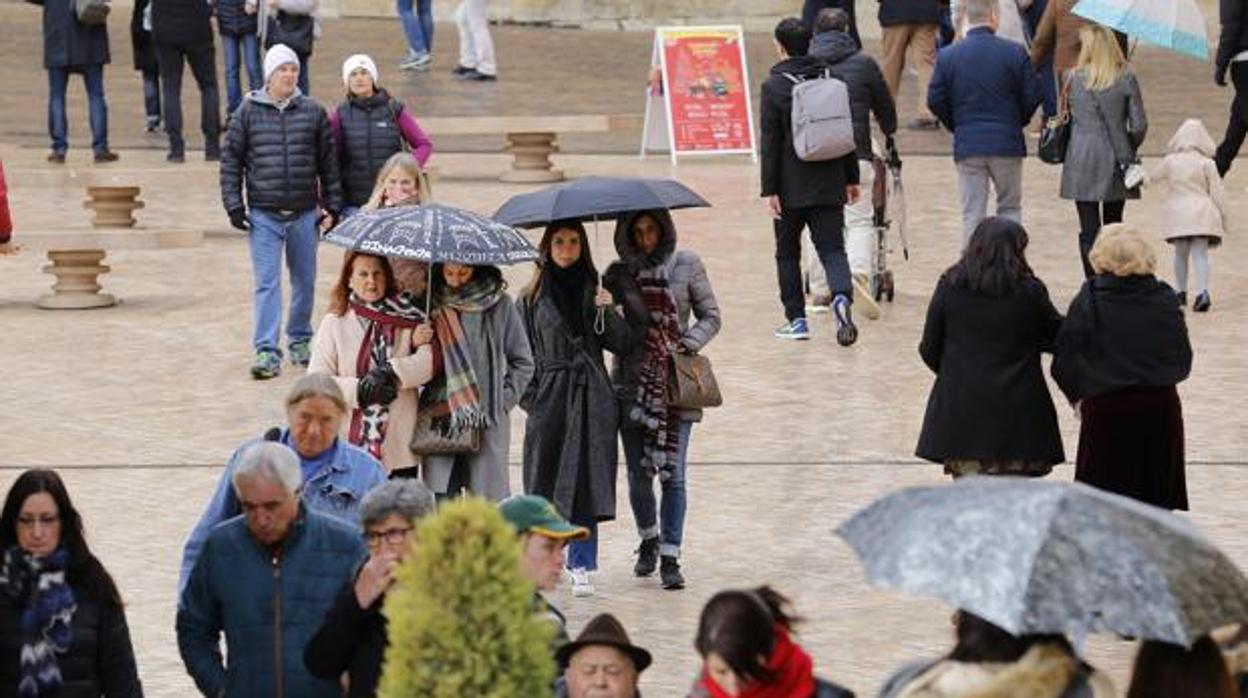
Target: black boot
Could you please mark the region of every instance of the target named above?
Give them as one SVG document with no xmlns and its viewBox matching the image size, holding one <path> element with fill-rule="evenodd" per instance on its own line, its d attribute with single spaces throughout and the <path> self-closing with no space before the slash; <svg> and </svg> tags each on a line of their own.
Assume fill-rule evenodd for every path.
<svg viewBox="0 0 1248 698">
<path fill-rule="evenodd" d="M 1185 291 L 1177 292 L 1178 303 L 1180 307 L 1186 307 L 1187 303 L 1187 297 Z"/>
<path fill-rule="evenodd" d="M 1197 295 L 1192 307 L 1194 311 L 1200 313 L 1207 312 L 1211 306 L 1211 298 L 1208 291 L 1203 291 Z"/>
<path fill-rule="evenodd" d="M 659 542 L 658 537 L 652 537 L 643 539 L 637 551 L 638 559 L 634 568 L 634 575 L 640 577 L 646 577 L 652 575 L 655 571 L 658 565 L 658 554 Z"/>
<path fill-rule="evenodd" d="M 681 572 L 679 563 L 677 557 L 667 556 L 662 556 L 661 560 L 660 575 L 662 588 L 668 590 L 679 590 L 685 588 L 685 580 Z"/>
</svg>

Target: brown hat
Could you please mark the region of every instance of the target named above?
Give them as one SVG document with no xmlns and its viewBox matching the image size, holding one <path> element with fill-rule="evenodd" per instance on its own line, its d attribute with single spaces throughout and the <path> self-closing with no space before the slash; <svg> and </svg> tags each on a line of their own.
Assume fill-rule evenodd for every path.
<svg viewBox="0 0 1248 698">
<path fill-rule="evenodd" d="M 650 653 L 645 649 L 632 645 L 623 626 L 613 615 L 604 613 L 595 617 L 588 622 L 576 640 L 560 648 L 555 655 L 561 669 L 566 669 L 572 656 L 584 647 L 598 645 L 610 646 L 620 650 L 629 655 L 638 673 L 642 672 L 651 664 L 652 658 Z"/>
</svg>

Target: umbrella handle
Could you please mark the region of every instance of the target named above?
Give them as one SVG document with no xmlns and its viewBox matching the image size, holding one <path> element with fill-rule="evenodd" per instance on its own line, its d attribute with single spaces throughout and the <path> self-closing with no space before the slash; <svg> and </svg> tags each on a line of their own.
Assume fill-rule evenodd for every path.
<svg viewBox="0 0 1248 698">
<path fill-rule="evenodd" d="M 596 335 L 603 335 L 605 332 L 605 307 L 599 306 L 596 310 L 596 315 L 594 323 L 594 330 Z"/>
</svg>

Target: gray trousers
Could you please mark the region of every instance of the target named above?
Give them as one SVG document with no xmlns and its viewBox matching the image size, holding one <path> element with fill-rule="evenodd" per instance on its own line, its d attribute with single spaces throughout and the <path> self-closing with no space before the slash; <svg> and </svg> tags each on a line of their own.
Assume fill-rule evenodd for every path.
<svg viewBox="0 0 1248 698">
<path fill-rule="evenodd" d="M 956 162 L 962 213 L 964 248 L 978 224 L 987 216 L 989 183 L 996 192 L 997 206 L 995 214 L 1021 223 L 1021 205 L 1023 157 L 983 156 L 966 158 Z"/>
</svg>

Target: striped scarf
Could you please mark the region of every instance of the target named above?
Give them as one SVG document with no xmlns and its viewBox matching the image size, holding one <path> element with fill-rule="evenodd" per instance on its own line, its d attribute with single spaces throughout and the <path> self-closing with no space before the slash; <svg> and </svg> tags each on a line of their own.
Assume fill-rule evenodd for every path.
<svg viewBox="0 0 1248 698">
<path fill-rule="evenodd" d="M 47 557 L 33 557 L 14 545 L 6 550 L 0 563 L 0 593 L 25 606 L 22 615 L 22 647 L 20 653 L 17 695 L 21 698 L 33 698 L 57 693 L 63 682 L 57 656 L 68 651 L 72 640 L 72 619 L 77 607 L 74 595 L 66 580 L 69 554 L 62 546 Z"/>
<path fill-rule="evenodd" d="M 441 354 L 442 374 L 426 387 L 422 409 L 430 409 L 436 422 L 445 422 L 447 434 L 454 435 L 467 428 L 484 429 L 490 426 L 491 416 L 482 408 L 480 390 L 475 372 L 472 365 L 470 349 L 457 311 L 449 307 L 444 307 L 435 311 L 432 317 L 435 334 L 435 350 Z"/>
<path fill-rule="evenodd" d="M 362 378 L 375 366 L 385 365 L 394 354 L 394 345 L 397 332 L 400 328 L 413 328 L 426 321 L 426 317 L 419 305 L 407 294 L 387 297 L 372 303 L 365 303 L 352 293 L 348 304 L 365 326 L 365 336 L 359 347 L 356 360 L 355 375 Z M 378 460 L 382 459 L 382 447 L 386 434 L 389 416 L 389 404 L 358 405 L 352 412 L 348 436 L 350 443 L 362 447 Z"/>
<path fill-rule="evenodd" d="M 668 284 L 664 267 L 660 265 L 637 272 L 637 280 L 644 301 L 652 319 L 645 337 L 645 350 L 638 374 L 638 390 L 630 414 L 633 421 L 641 425 L 643 430 L 643 443 L 642 466 L 650 475 L 658 474 L 662 481 L 668 480 L 675 468 L 679 450 L 680 410 L 670 405 L 671 356 L 680 336 L 678 306 Z"/>
</svg>

